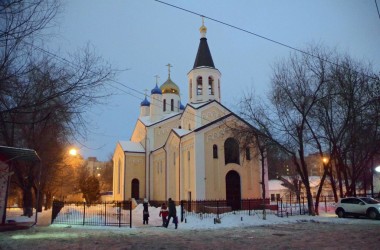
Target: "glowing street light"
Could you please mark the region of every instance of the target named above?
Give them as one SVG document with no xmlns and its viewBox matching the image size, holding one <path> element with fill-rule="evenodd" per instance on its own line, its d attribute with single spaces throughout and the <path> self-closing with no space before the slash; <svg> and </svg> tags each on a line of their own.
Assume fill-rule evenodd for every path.
<svg viewBox="0 0 380 250">
<path fill-rule="evenodd" d="M 327 157 L 323 157 L 322 161 L 323 161 L 324 164 L 327 164 L 328 162 L 328 158 Z"/>
<path fill-rule="evenodd" d="M 380 173 L 380 165 L 376 167 L 375 170 L 377 173 Z"/>
<path fill-rule="evenodd" d="M 76 156 L 78 153 L 76 149 L 74 148 L 73 148 L 69 150 L 69 154 L 73 156 Z"/>
</svg>

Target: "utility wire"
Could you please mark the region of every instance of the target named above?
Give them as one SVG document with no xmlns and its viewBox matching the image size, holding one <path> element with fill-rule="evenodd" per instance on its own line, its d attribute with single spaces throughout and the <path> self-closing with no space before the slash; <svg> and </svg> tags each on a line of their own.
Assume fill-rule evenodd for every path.
<svg viewBox="0 0 380 250">
<path fill-rule="evenodd" d="M 380 15 L 379 6 L 378 8 L 377 0 L 373 0 L 375 1 L 375 6 L 376 4 L 377 12 L 380 20 Z"/>
<path fill-rule="evenodd" d="M 70 66 L 71 67 L 75 69 L 79 69 L 81 67 L 80 66 L 54 53 L 42 48 L 35 45 L 31 43 L 27 42 L 24 41 L 24 43 L 42 52 L 54 57 Z M 145 93 L 142 92 L 138 90 L 128 86 L 118 81 L 111 79 L 107 79 L 110 81 L 120 85 L 136 93 L 141 95 L 146 96 Z M 138 96 L 130 92 L 110 84 L 111 87 L 131 96 L 139 100 L 141 100 L 142 99 Z M 196 122 L 195 117 L 197 117 L 202 119 L 208 122 L 214 121 L 193 113 L 192 114 L 195 118 L 189 117 L 188 116 L 188 120 L 190 120 Z M 163 107 L 163 100 L 156 100 L 160 103 L 158 104 L 153 104 L 151 103 L 149 104 L 160 108 L 161 110 Z M 179 110 L 181 108 L 175 105 L 173 106 Z"/>
<path fill-rule="evenodd" d="M 286 44 L 253 32 L 233 25 L 219 20 L 214 18 L 210 17 L 204 15 L 184 8 L 159 0 L 153 0 L 155 1 L 162 4 L 181 10 L 189 13 L 195 15 L 202 17 L 229 27 L 260 38 L 273 43 L 304 54 L 318 59 L 326 62 L 330 64 L 341 68 L 345 68 L 345 67 L 339 64 L 322 58 L 318 56 L 303 50 L 297 48 Z M 375 77 L 371 76 L 366 76 L 375 80 L 379 80 Z M 376 5 L 377 7 L 377 2 Z M 380 18 L 380 13 L 379 16 Z"/>
</svg>

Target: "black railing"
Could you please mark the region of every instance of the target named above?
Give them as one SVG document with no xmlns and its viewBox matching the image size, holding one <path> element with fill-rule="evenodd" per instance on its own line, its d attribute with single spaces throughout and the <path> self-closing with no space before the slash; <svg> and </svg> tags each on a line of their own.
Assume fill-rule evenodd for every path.
<svg viewBox="0 0 380 250">
<path fill-rule="evenodd" d="M 132 227 L 132 205 L 130 201 L 108 202 L 97 203 L 75 202 L 68 202 L 54 201 L 52 211 L 52 219 L 51 223 L 60 224 L 80 225 L 113 226 L 128 226 Z"/>
<path fill-rule="evenodd" d="M 264 205 L 267 210 L 278 210 L 277 205 L 271 205 L 269 199 L 265 199 L 263 202 L 263 199 L 245 199 L 240 201 L 232 203 L 230 201 L 224 200 L 205 200 L 191 201 L 181 200 L 181 222 L 189 215 L 193 215 L 201 217 L 215 217 L 215 215 L 218 219 L 222 215 L 231 214 L 229 213 L 238 214 L 246 214 L 251 215 L 256 210 L 260 210 L 264 209 Z"/>
</svg>

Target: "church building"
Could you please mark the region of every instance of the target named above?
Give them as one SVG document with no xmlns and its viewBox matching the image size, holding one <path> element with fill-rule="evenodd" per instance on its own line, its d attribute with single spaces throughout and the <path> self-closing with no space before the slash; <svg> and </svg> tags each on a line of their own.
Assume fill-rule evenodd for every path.
<svg viewBox="0 0 380 250">
<path fill-rule="evenodd" d="M 241 118 L 221 104 L 221 72 L 215 67 L 207 41 L 206 36 L 207 28 L 202 24 L 200 31 L 201 37 L 193 68 L 188 72 L 188 96 L 189 102 L 185 107 L 181 104 L 180 89 L 172 80 L 170 74 L 170 64 L 168 64 L 168 78 L 160 87 L 156 79 L 156 85 L 151 91 L 149 101 L 147 97 L 141 102 L 140 113 L 130 140 L 118 142 L 113 155 L 113 200 L 123 200 L 148 198 L 148 200 L 163 201 L 171 198 L 176 201 L 185 200 L 219 200 L 236 201 L 242 199 L 257 199 L 262 198 L 261 177 L 261 165 L 255 147 L 242 149 L 229 130 L 228 124 L 238 121 L 244 122 Z M 267 170 L 265 170 L 265 182 L 267 187 L 268 179 Z"/>
</svg>

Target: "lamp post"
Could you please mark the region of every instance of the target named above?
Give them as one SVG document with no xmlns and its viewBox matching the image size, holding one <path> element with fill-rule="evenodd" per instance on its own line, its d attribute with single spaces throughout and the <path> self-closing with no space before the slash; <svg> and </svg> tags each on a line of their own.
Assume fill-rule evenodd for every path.
<svg viewBox="0 0 380 250">
<path fill-rule="evenodd" d="M 379 165 L 373 169 L 372 171 L 372 190 L 375 189 L 375 193 L 380 194 L 380 165 Z M 373 190 L 372 191 L 372 196 L 374 196 L 374 194 Z"/>
</svg>

